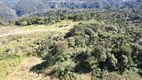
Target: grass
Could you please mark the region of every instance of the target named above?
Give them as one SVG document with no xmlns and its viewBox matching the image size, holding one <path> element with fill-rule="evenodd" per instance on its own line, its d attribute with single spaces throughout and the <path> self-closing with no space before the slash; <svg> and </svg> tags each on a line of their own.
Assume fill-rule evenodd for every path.
<svg viewBox="0 0 142 80">
<path fill-rule="evenodd" d="M 26 56 L 30 56 L 35 55 L 34 52 L 34 47 L 36 47 L 34 43 L 36 41 L 39 39 L 45 38 L 43 37 L 45 36 L 46 38 L 46 33 L 32 33 L 34 34 L 23 35 L 25 34 L 21 35 L 16 35 L 4 37 L 0 38 L 0 80 L 5 80 L 6 77 L 13 72 L 16 68 L 23 60 Z"/>
<path fill-rule="evenodd" d="M 56 29 L 60 27 L 58 26 L 65 26 L 65 25 L 69 26 L 73 26 L 75 23 L 75 22 L 68 20 L 63 20 L 63 21 L 50 25 L 35 25 L 25 26 L 21 28 L 24 30 L 30 30 L 43 29 Z"/>
<path fill-rule="evenodd" d="M 5 80 L 6 76 L 7 76 L 13 72 L 16 68 L 23 60 L 24 58 L 21 56 L 16 56 L 12 58 L 8 58 L 1 60 L 0 61 L 0 80 Z"/>
<path fill-rule="evenodd" d="M 98 21 L 93 19 L 91 20 L 84 21 L 80 21 L 78 22 L 86 24 L 96 23 L 99 24 L 97 23 L 101 24 L 104 24 L 104 22 L 96 22 Z"/>
<path fill-rule="evenodd" d="M 30 34 L 25 34 L 13 35 L 5 37 L 0 38 L 0 53 L 4 55 L 11 54 L 16 54 L 20 55 L 23 54 L 21 55 L 25 54 L 24 55 L 29 53 L 33 51 L 34 47 L 36 47 L 36 44 L 33 43 L 39 40 L 39 39 L 43 39 L 45 37 L 49 35 L 46 35 L 50 33 L 46 32 L 42 32 L 38 33 L 39 32 L 35 33 L 37 32 Z"/>
<path fill-rule="evenodd" d="M 42 29 L 54 29 L 58 28 L 55 24 L 53 25 L 36 25 L 24 26 L 23 29 L 25 30 L 29 30 Z"/>
</svg>

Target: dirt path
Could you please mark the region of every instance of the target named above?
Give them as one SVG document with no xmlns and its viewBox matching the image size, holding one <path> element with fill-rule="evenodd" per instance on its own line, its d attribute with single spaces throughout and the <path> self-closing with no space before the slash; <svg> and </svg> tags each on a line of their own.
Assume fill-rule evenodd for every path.
<svg viewBox="0 0 142 80">
<path fill-rule="evenodd" d="M 55 31 L 59 32 L 57 31 L 61 32 L 59 31 L 64 32 L 68 32 L 68 30 L 72 27 L 61 27 L 63 28 L 51 29 L 45 29 L 31 30 L 25 30 L 27 31 L 19 29 L 18 30 L 16 29 L 2 34 L 2 32 L 0 35 L 0 37 L 4 37 L 12 35 L 23 34 L 25 34 L 37 32 L 46 32 L 51 31 Z M 2 31 L 1 29 L 0 33 L 1 31 Z"/>
<path fill-rule="evenodd" d="M 11 75 L 8 75 L 10 76 L 6 79 L 9 80 L 54 80 L 56 79 L 52 79 L 48 76 L 44 77 L 46 76 L 39 74 L 31 72 L 30 70 L 32 67 L 33 66 L 34 66 L 41 63 L 43 60 L 39 59 L 41 58 L 33 57 L 29 57 L 31 58 L 26 58 L 18 67 Z"/>
<path fill-rule="evenodd" d="M 29 57 L 31 58 L 26 58 L 17 68 L 11 75 L 10 74 L 6 80 L 60 80 L 54 77 L 48 76 L 46 74 L 46 76 L 43 74 L 39 74 L 31 72 L 30 69 L 34 66 L 41 63 L 43 60 L 41 58 L 33 57 Z M 79 76 L 78 75 L 77 80 L 91 80 L 91 75 L 89 74 L 83 74 Z"/>
</svg>

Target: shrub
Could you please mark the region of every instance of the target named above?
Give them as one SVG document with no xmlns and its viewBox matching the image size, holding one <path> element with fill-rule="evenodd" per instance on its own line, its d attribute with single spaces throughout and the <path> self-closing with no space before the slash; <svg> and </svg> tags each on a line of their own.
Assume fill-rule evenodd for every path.
<svg viewBox="0 0 142 80">
<path fill-rule="evenodd" d="M 55 64 L 55 67 L 52 73 L 54 73 L 55 76 L 59 78 L 62 78 L 66 80 L 71 78 L 72 76 L 72 78 L 73 78 L 72 75 L 69 75 L 74 71 L 74 67 L 76 66 L 76 63 L 75 63 L 70 59 L 67 60 L 63 62 L 60 62 Z M 68 77 L 70 76 L 71 76 L 71 77 Z"/>
<path fill-rule="evenodd" d="M 86 46 L 86 42 L 84 37 L 80 36 L 74 36 L 75 44 L 77 46 L 81 47 L 85 47 Z"/>
<path fill-rule="evenodd" d="M 74 37 L 70 37 L 69 39 L 68 37 L 68 45 L 72 47 L 76 46 L 75 45 L 75 42 Z"/>
<path fill-rule="evenodd" d="M 107 58 L 106 51 L 102 46 L 98 45 L 97 47 L 96 45 L 92 54 L 96 59 L 97 57 L 98 62 L 105 62 Z"/>
<path fill-rule="evenodd" d="M 132 51 L 130 44 L 127 43 L 121 46 L 122 54 L 129 55 L 131 55 Z"/>
<path fill-rule="evenodd" d="M 26 21 L 22 21 L 21 20 L 20 25 L 25 26 L 29 23 Z"/>
</svg>

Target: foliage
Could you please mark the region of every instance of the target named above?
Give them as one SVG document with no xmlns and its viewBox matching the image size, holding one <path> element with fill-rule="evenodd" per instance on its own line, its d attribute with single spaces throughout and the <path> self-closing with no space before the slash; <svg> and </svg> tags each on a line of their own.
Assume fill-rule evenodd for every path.
<svg viewBox="0 0 142 80">
<path fill-rule="evenodd" d="M 40 45 L 37 49 L 37 50 L 42 52 L 38 52 L 39 56 L 43 55 L 44 54 L 43 58 L 44 58 L 47 65 L 38 70 L 41 71 L 47 69 L 50 67 L 54 68 L 53 69 L 52 74 L 59 78 L 64 79 L 69 79 L 74 78 L 74 80 L 77 76 L 73 74 L 82 74 L 86 73 L 93 72 L 93 74 L 101 78 L 103 74 L 103 70 L 111 72 L 116 71 L 121 73 L 122 75 L 125 71 L 130 70 L 130 71 L 134 68 L 136 68 L 140 71 L 135 71 L 140 74 L 141 67 L 140 67 L 142 62 L 141 61 L 140 53 L 138 54 L 141 45 L 137 46 L 136 47 L 136 43 L 133 42 L 133 39 L 132 34 L 129 34 L 128 31 L 124 32 L 119 32 L 115 29 L 111 29 L 111 31 L 108 31 L 104 28 L 107 27 L 100 24 L 84 24 L 80 23 L 77 25 L 75 25 L 73 29 L 72 29 L 64 36 L 61 35 L 57 37 L 49 37 L 40 43 Z M 125 28 L 123 29 L 131 30 L 131 28 Z M 113 34 L 113 33 L 117 33 L 118 34 Z M 89 40 L 90 41 L 92 42 L 90 44 Z M 33 68 L 36 69 L 36 66 Z M 141 34 L 140 32 L 137 33 Z M 40 64 L 38 65 L 43 65 L 41 64 Z M 118 25 L 117 28 L 119 27 Z M 135 34 L 134 32 L 133 35 Z"/>
</svg>

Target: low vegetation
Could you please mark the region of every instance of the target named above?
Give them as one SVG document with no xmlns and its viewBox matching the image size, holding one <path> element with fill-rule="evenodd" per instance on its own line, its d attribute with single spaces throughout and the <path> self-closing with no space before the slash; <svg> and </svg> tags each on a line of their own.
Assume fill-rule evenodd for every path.
<svg viewBox="0 0 142 80">
<path fill-rule="evenodd" d="M 54 29 L 55 30 L 61 28 L 67 27 L 71 28 L 72 27 L 76 24 L 78 23 L 76 22 L 75 22 L 68 20 L 63 20 L 61 21 L 50 25 L 48 24 L 34 25 L 28 25 L 21 28 L 24 30 L 38 30 L 43 29 L 47 30 Z"/>
<path fill-rule="evenodd" d="M 1 64 L 0 69 L 0 80 L 5 80 L 8 75 L 10 75 L 14 70 L 15 72 L 16 67 L 27 57 L 34 56 L 36 56 L 35 52 L 34 54 L 36 46 L 35 43 L 38 39 L 43 39 L 45 35 L 46 37 L 48 33 L 46 32 L 41 32 L 41 33 L 25 34 L 9 36 L 5 37 L 1 37 L 0 40 L 0 66 Z"/>
<path fill-rule="evenodd" d="M 7 56 L 1 56 L 0 59 L 0 66 L 1 64 L 0 69 L 0 73 L 1 71 L 0 76 L 0 80 L 2 80 L 6 79 L 7 75 L 10 75 L 16 68 L 23 60 L 24 59 L 23 56 L 11 55 Z"/>
</svg>

